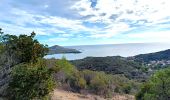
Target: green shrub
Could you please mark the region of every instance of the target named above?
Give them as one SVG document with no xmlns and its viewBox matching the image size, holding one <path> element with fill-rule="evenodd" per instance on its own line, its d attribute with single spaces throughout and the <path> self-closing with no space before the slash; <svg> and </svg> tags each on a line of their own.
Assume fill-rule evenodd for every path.
<svg viewBox="0 0 170 100">
<path fill-rule="evenodd" d="M 86 80 L 85 82 L 84 78 L 81 77 L 79 73 L 75 73 L 72 77 L 69 77 L 67 82 L 71 87 L 73 90 L 74 91 L 80 92 L 82 90 L 80 89 L 85 89 L 86 87 Z"/>
<path fill-rule="evenodd" d="M 86 82 L 83 77 L 80 76 L 80 72 L 74 67 L 76 66 L 74 66 L 66 60 L 67 59 L 63 57 L 61 60 L 57 60 L 55 66 L 56 67 L 52 69 L 58 70 L 57 71 L 58 73 L 57 78 L 58 76 L 57 81 L 62 83 L 66 83 L 71 90 L 75 91 L 80 92 L 81 89 L 85 89 L 86 87 Z"/>
<path fill-rule="evenodd" d="M 77 69 L 74 67 L 76 66 L 74 66 L 66 60 L 67 59 L 63 57 L 61 60 L 57 60 L 56 63 L 56 67 L 55 65 L 56 69 L 57 69 L 64 72 L 65 73 L 67 77 L 71 77 L 73 74 L 77 72 Z"/>
<path fill-rule="evenodd" d="M 35 38 L 34 38 L 36 34 L 33 31 L 30 36 L 26 35 L 18 35 L 20 36 L 6 34 L 2 36 L 3 42 L 4 48 L 5 46 L 5 51 L 7 52 L 10 57 L 11 54 L 15 54 L 16 58 L 18 58 L 20 61 L 20 63 L 24 63 L 22 62 L 29 63 L 36 63 L 38 59 L 38 58 L 42 58 L 48 53 L 48 49 L 47 45 L 40 44 Z"/>
<path fill-rule="evenodd" d="M 106 96 L 104 97 L 109 97 L 113 94 L 115 86 L 114 81 L 113 83 L 112 75 L 105 74 L 104 72 L 98 72 L 87 70 L 85 70 L 81 72 L 81 76 L 86 80 L 88 87 L 89 90 L 93 90 L 95 94 L 102 95 Z"/>
<path fill-rule="evenodd" d="M 136 95 L 136 99 L 139 100 L 169 100 L 170 98 L 170 69 L 163 69 L 165 70 L 161 70 L 155 73 L 148 82 L 144 83 L 142 87 L 141 88 L 140 92 L 137 94 Z"/>
<path fill-rule="evenodd" d="M 0 29 L 0 54 L 4 51 L 3 40 L 3 35 L 4 35 L 1 28 Z"/>
<path fill-rule="evenodd" d="M 57 60 L 56 63 L 55 69 L 59 70 L 57 71 L 58 75 L 56 79 L 62 79 L 60 80 L 56 80 L 60 82 L 66 86 L 67 84 L 67 90 L 69 90 L 69 89 L 76 92 L 80 92 L 82 90 L 88 91 L 92 93 L 93 93 L 107 97 L 111 97 L 114 92 L 122 93 L 126 93 L 129 94 L 137 91 L 137 90 L 139 86 L 140 85 L 136 84 L 138 83 L 131 80 L 130 80 L 123 75 L 115 75 L 107 74 L 103 72 L 94 71 L 86 70 L 79 71 L 71 64 L 64 58 L 60 60 Z"/>
<path fill-rule="evenodd" d="M 127 94 L 129 94 L 131 92 L 132 86 L 130 84 L 126 84 L 121 88 L 123 88 L 123 92 Z"/>
<path fill-rule="evenodd" d="M 52 73 L 50 72 L 48 68 L 42 65 L 36 64 L 37 65 L 25 64 L 22 64 L 18 65 L 13 68 L 11 76 L 12 78 L 11 83 L 10 81 L 8 90 L 9 94 L 9 98 L 11 99 L 18 100 L 25 100 L 38 99 L 42 99 L 46 97 L 53 89 L 55 84 L 52 77 Z"/>
</svg>

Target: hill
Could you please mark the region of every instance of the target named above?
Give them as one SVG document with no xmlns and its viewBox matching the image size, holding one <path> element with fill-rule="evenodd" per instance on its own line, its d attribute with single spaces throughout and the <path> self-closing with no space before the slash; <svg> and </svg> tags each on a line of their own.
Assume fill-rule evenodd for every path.
<svg viewBox="0 0 170 100">
<path fill-rule="evenodd" d="M 127 60 L 126 58 L 118 56 L 114 56 L 116 57 L 88 57 L 83 59 L 71 61 L 73 65 L 75 65 L 79 70 L 90 69 L 88 70 L 99 71 L 103 71 L 109 74 L 123 74 L 127 77 L 131 79 L 131 78 L 134 79 L 145 79 L 147 76 L 145 72 L 141 70 L 142 68 L 142 67 L 141 63 L 140 63 L 133 61 Z"/>
<path fill-rule="evenodd" d="M 67 53 L 81 53 L 81 52 L 75 49 L 66 48 L 61 46 L 55 45 L 56 46 L 49 47 L 49 53 L 47 54 L 51 55 L 54 54 Z"/>
<path fill-rule="evenodd" d="M 153 61 L 157 61 L 166 60 L 170 60 L 170 49 L 169 49 L 167 50 L 166 50 L 158 52 L 146 54 L 142 54 L 132 57 L 135 61 L 144 62 L 149 63 L 147 62 Z"/>
<path fill-rule="evenodd" d="M 170 49 L 166 50 L 153 53 L 143 54 L 137 55 L 133 57 L 129 57 L 126 59 L 131 60 L 136 62 L 143 63 L 148 68 L 150 72 L 155 72 L 153 71 L 158 70 L 166 68 L 170 66 Z"/>
</svg>

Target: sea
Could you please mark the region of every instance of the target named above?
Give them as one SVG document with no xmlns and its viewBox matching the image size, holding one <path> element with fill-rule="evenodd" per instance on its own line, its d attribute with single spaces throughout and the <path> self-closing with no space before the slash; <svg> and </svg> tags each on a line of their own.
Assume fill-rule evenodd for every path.
<svg viewBox="0 0 170 100">
<path fill-rule="evenodd" d="M 118 56 L 127 57 L 134 56 L 139 54 L 143 54 L 156 52 L 164 50 L 170 49 L 170 43 L 129 43 L 127 44 L 111 44 L 95 45 L 89 45 L 73 46 L 64 46 L 67 48 L 77 49 L 78 50 L 82 52 L 83 53 L 78 53 L 76 54 L 72 53 L 64 54 L 60 54 L 48 55 L 44 57 L 48 59 L 52 58 L 60 59 L 63 57 L 64 57 L 68 60 L 73 60 L 82 59 L 88 57 L 99 57 L 114 56 Z"/>
</svg>

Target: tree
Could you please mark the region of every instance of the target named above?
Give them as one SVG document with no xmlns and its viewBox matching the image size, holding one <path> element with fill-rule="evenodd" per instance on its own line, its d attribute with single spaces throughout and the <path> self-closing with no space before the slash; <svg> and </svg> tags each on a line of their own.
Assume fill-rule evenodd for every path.
<svg viewBox="0 0 170 100">
<path fill-rule="evenodd" d="M 170 70 L 169 68 L 167 69 L 161 70 L 155 73 L 148 82 L 143 85 L 140 91 L 136 96 L 136 99 L 139 100 L 169 100 L 170 98 Z"/>
<path fill-rule="evenodd" d="M 56 61 L 56 65 L 55 68 L 65 73 L 66 77 L 74 76 L 72 75 L 78 71 L 76 68 L 76 67 L 66 60 L 67 59 L 63 57 L 61 60 Z"/>
<path fill-rule="evenodd" d="M 0 43 L 2 43 L 2 39 L 3 33 L 1 27 L 0 29 Z"/>
<path fill-rule="evenodd" d="M 28 63 L 32 62 L 33 63 L 37 62 L 37 59 L 40 58 L 44 57 L 47 53 L 48 52 L 48 48 L 47 45 L 43 45 L 41 44 L 35 39 L 34 38 L 36 34 L 33 31 L 30 36 L 24 35 L 15 36 L 17 35 L 11 35 L 7 34 L 2 37 L 4 41 L 5 47 L 5 48 L 7 51 L 9 56 L 13 54 L 15 54 L 16 58 L 17 58 L 21 61 L 19 62 L 24 62 Z"/>
<path fill-rule="evenodd" d="M 10 83 L 9 84 L 8 93 L 9 91 L 9 99 L 14 100 L 27 100 L 38 99 L 42 99 L 48 96 L 48 95 L 53 89 L 55 85 L 54 81 L 53 80 L 51 71 L 45 66 L 44 65 L 43 61 L 40 61 L 33 65 L 31 64 L 21 64 L 14 67 L 11 75 L 12 77 L 12 79 Z"/>
<path fill-rule="evenodd" d="M 19 35 L 19 36 L 7 34 L 3 34 L 3 33 L 0 28 L 0 52 L 5 51 L 1 54 L 0 59 L 0 63 L 5 71 L 3 69 L 3 73 L 2 76 L 5 80 L 6 77 L 7 79 L 4 84 L 9 84 L 7 91 L 8 92 L 8 96 L 10 100 L 24 100 L 41 99 L 45 98 L 53 89 L 55 84 L 52 77 L 53 70 L 48 68 L 45 63 L 44 60 L 38 60 L 41 59 L 47 54 L 48 50 L 47 46 L 39 43 L 35 38 L 35 33 L 33 32 L 29 35 Z M 5 91 L 6 93 L 6 88 Z"/>
<path fill-rule="evenodd" d="M 3 33 L 1 27 L 0 30 L 0 55 L 4 50 L 3 41 L 3 37 L 2 39 L 3 36 Z"/>
</svg>

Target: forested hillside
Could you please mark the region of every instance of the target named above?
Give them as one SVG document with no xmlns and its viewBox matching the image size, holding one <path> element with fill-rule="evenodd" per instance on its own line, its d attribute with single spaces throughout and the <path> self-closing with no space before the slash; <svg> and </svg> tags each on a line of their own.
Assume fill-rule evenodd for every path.
<svg viewBox="0 0 170 100">
<path fill-rule="evenodd" d="M 78 69 L 81 70 L 87 69 L 95 71 L 103 71 L 105 72 L 113 75 L 118 74 L 122 74 L 129 78 L 130 79 L 137 79 L 139 80 L 146 79 L 148 76 L 144 69 L 146 67 L 144 66 L 140 63 L 133 61 L 128 60 L 125 58 L 117 56 L 114 57 L 88 57 L 84 59 L 71 61 L 73 64 L 73 65 L 77 66 Z"/>
<path fill-rule="evenodd" d="M 167 50 L 158 52 L 146 54 L 142 54 L 132 57 L 135 61 L 144 62 L 149 63 L 147 62 L 153 61 L 157 61 L 166 60 L 170 60 L 170 49 Z"/>
</svg>

